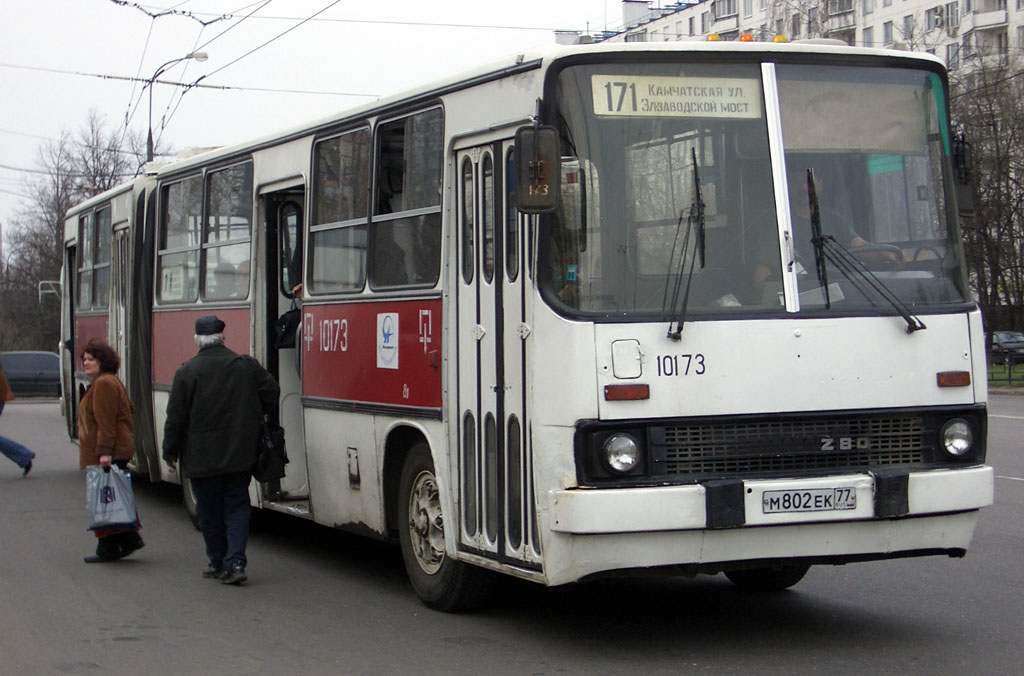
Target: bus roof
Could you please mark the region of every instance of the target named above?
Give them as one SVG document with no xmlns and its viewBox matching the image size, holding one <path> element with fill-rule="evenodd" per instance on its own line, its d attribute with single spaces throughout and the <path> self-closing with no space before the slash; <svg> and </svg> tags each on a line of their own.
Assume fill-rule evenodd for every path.
<svg viewBox="0 0 1024 676">
<path fill-rule="evenodd" d="M 188 157 L 180 157 L 162 164 L 149 163 L 146 174 L 159 177 L 174 174 L 194 167 L 254 151 L 260 148 L 283 143 L 362 117 L 381 114 L 416 100 L 423 100 L 492 79 L 539 68 L 564 58 L 592 54 L 645 53 L 741 53 L 827 55 L 855 55 L 905 60 L 926 61 L 944 68 L 942 60 L 930 54 L 887 49 L 852 47 L 830 41 L 804 40 L 785 43 L 722 41 L 685 41 L 650 43 L 603 42 L 590 44 L 542 46 L 470 68 L 422 85 L 383 96 L 374 101 L 343 109 L 330 115 L 286 128 L 236 144 L 206 150 Z M 69 215 L 96 202 L 100 202 L 126 187 L 126 183 L 89 200 L 69 211 Z"/>
</svg>

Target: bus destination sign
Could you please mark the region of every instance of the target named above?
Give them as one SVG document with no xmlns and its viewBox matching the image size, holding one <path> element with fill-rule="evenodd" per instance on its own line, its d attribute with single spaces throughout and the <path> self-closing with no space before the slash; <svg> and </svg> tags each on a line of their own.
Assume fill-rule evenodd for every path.
<svg viewBox="0 0 1024 676">
<path fill-rule="evenodd" d="M 659 77 L 619 75 L 592 75 L 592 90 L 594 114 L 604 116 L 682 117 L 757 119 L 761 117 L 760 83 L 757 79 L 735 78 Z"/>
</svg>

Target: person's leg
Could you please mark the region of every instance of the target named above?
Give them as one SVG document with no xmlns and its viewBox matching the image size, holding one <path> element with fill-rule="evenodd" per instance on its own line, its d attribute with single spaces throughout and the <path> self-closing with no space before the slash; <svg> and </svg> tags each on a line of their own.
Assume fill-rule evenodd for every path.
<svg viewBox="0 0 1024 676">
<path fill-rule="evenodd" d="M 232 474 L 224 477 L 223 507 L 227 533 L 227 551 L 224 561 L 224 569 L 240 568 L 244 571 L 247 564 L 246 551 L 250 520 L 251 509 L 248 488 L 251 478 L 249 474 Z"/>
<path fill-rule="evenodd" d="M 224 501 L 224 485 L 223 476 L 185 479 L 191 481 L 196 500 L 197 513 L 200 527 L 204 538 L 207 555 L 212 569 L 219 570 L 225 566 L 225 559 L 228 549 L 227 530 L 223 505 Z"/>
<path fill-rule="evenodd" d="M 0 436 L 0 452 L 14 462 L 23 469 L 28 468 L 35 456 L 33 452 L 19 443 L 5 437 Z"/>
</svg>

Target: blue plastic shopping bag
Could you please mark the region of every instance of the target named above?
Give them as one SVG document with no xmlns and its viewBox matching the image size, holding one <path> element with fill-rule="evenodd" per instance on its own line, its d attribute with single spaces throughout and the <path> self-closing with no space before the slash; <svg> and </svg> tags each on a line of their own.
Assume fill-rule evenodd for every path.
<svg viewBox="0 0 1024 676">
<path fill-rule="evenodd" d="M 87 468 L 86 481 L 86 505 L 90 518 L 89 530 L 94 530 L 119 526 L 131 526 L 135 524 L 137 517 L 136 503 L 131 484 L 130 475 L 114 465 L 107 471 L 97 465 L 92 465 Z"/>
</svg>

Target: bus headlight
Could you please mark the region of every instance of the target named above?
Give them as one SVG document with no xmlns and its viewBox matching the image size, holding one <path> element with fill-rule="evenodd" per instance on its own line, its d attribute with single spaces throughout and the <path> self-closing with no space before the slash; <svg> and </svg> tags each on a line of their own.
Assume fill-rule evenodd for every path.
<svg viewBox="0 0 1024 676">
<path fill-rule="evenodd" d="M 956 457 L 962 457 L 973 449 L 973 431 L 970 424 L 962 418 L 955 418 L 946 422 L 941 431 L 940 438 L 942 446 L 947 453 Z"/>
<path fill-rule="evenodd" d="M 640 445 L 634 436 L 623 433 L 617 433 L 607 438 L 604 442 L 602 448 L 602 459 L 607 469 L 616 474 L 623 475 L 630 473 L 639 465 L 641 457 Z"/>
</svg>

